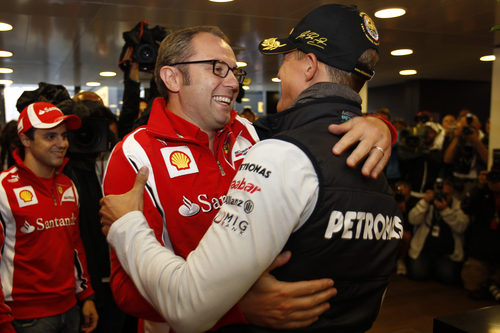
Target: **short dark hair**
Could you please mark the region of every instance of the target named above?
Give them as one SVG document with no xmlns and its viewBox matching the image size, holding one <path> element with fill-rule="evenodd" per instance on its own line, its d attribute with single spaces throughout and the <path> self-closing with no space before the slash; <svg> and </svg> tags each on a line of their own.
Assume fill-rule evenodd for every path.
<svg viewBox="0 0 500 333">
<path fill-rule="evenodd" d="M 161 96 L 168 100 L 169 92 L 162 80 L 160 74 L 161 68 L 170 64 L 181 62 L 193 55 L 194 51 L 191 46 L 191 42 L 194 36 L 202 32 L 206 32 L 219 37 L 229 44 L 229 39 L 217 26 L 196 26 L 193 27 L 182 29 L 169 34 L 163 40 L 160 45 L 158 53 L 157 60 L 154 71 L 156 85 Z M 185 81 L 189 81 L 188 73 L 180 67 L 182 73 Z"/>
<path fill-rule="evenodd" d="M 366 78 L 359 75 L 354 72 L 348 72 L 328 65 L 328 71 L 329 75 L 333 82 L 349 86 L 358 93 L 362 89 L 366 81 Z M 373 71 L 376 65 L 380 58 L 378 53 L 375 49 L 369 48 L 363 52 L 357 62 L 360 66 Z"/>
</svg>

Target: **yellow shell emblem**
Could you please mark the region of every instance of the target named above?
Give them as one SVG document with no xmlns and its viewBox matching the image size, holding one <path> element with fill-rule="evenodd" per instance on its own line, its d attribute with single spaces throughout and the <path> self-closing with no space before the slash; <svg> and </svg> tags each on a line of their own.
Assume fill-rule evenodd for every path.
<svg viewBox="0 0 500 333">
<path fill-rule="evenodd" d="M 178 170 L 183 170 L 188 169 L 191 161 L 189 157 L 184 153 L 179 151 L 174 151 L 170 156 L 170 163 L 175 166 Z"/>
<path fill-rule="evenodd" d="M 23 190 L 19 193 L 19 197 L 25 202 L 31 202 L 33 198 L 33 194 L 29 191 L 27 190 Z"/>
<path fill-rule="evenodd" d="M 58 190 L 59 194 L 62 194 L 63 192 L 63 190 L 61 186 L 58 186 Z"/>
</svg>

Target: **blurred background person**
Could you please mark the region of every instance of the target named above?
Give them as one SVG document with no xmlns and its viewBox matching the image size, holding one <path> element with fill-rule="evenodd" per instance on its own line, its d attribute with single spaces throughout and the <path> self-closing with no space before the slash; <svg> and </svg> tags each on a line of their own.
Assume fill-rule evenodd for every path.
<svg viewBox="0 0 500 333">
<path fill-rule="evenodd" d="M 463 200 L 462 204 L 462 208 L 466 213 L 470 215 L 471 222 L 466 234 L 466 250 L 468 257 L 463 267 L 461 274 L 464 288 L 469 292 L 470 297 L 478 299 L 485 299 L 494 298 L 500 301 L 500 292 L 498 292 L 500 284 L 500 150 L 495 150 L 493 155 L 494 157 L 494 162 L 490 172 L 482 171 L 479 176 L 477 186 L 472 189 Z"/>
<path fill-rule="evenodd" d="M 251 122 L 253 123 L 258 118 L 255 113 L 254 113 L 250 107 L 245 107 L 240 114 L 241 117 L 245 118 Z"/>
<path fill-rule="evenodd" d="M 408 218 L 409 223 L 416 227 L 415 231 L 410 243 L 408 266 L 408 276 L 413 279 L 418 280 L 435 279 L 445 284 L 456 284 L 459 280 L 459 274 L 464 255 L 463 236 L 469 222 L 469 217 L 460 209 L 461 202 L 453 196 L 452 182 L 437 179 L 434 188 L 427 190 L 424 197 L 409 211 Z"/>
<path fill-rule="evenodd" d="M 1 158 L 1 162 L 2 170 L 6 170 L 15 164 L 13 156 L 13 151 L 19 147 L 21 143 L 17 134 L 17 120 L 10 120 L 3 128 L 0 136 Z"/>
<path fill-rule="evenodd" d="M 486 165 L 488 158 L 488 146 L 482 140 L 485 134 L 480 130 L 481 124 L 476 115 L 468 112 L 458 118 L 456 127 L 451 141 L 444 151 L 443 161 L 448 167 L 452 176 L 456 195 L 462 200 L 465 193 L 475 186 L 480 171 L 486 169 Z"/>
<path fill-rule="evenodd" d="M 409 183 L 402 181 L 398 181 L 395 185 L 394 189 L 395 193 L 395 199 L 403 215 L 403 235 L 401 243 L 397 262 L 396 271 L 397 275 L 406 275 L 407 271 L 406 262 L 411 239 L 413 234 L 413 226 L 409 223 L 408 218 L 408 214 L 411 209 L 416 205 L 419 200 L 418 198 L 411 196 L 411 187 Z"/>
<path fill-rule="evenodd" d="M 450 114 L 446 114 L 442 119 L 441 121 L 441 125 L 444 130 L 444 134 L 445 138 L 444 140 L 443 147 L 444 149 L 448 146 L 451 141 L 453 137 L 454 131 L 456 127 L 456 118 L 454 115 Z"/>
<path fill-rule="evenodd" d="M 400 132 L 400 138 L 397 147 L 397 151 L 401 175 L 401 179 L 409 183 L 412 189 L 412 195 L 418 197 L 423 197 L 427 189 L 432 189 L 437 178 L 441 175 L 443 155 L 442 148 L 442 143 L 443 131 L 437 122 L 427 121 L 426 123 Z"/>
</svg>

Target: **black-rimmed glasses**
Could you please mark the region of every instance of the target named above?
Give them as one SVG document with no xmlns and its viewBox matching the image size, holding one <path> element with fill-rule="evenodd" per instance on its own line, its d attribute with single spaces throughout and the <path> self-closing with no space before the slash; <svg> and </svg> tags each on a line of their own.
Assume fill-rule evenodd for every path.
<svg viewBox="0 0 500 333">
<path fill-rule="evenodd" d="M 213 74 L 219 77 L 224 78 L 227 76 L 229 71 L 231 70 L 240 84 L 242 84 L 244 80 L 247 73 L 242 69 L 237 67 L 231 68 L 228 64 L 223 61 L 214 59 L 215 60 L 207 60 L 191 61 L 174 63 L 169 65 L 170 66 L 190 64 L 207 63 L 212 63 Z"/>
</svg>

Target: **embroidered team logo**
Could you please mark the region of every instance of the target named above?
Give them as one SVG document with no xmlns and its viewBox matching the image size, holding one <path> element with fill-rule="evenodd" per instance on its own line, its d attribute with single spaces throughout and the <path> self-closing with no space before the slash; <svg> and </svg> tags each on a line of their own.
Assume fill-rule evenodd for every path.
<svg viewBox="0 0 500 333">
<path fill-rule="evenodd" d="M 19 205 L 19 207 L 23 207 L 38 204 L 38 201 L 34 190 L 32 186 L 25 186 L 23 187 L 17 188 L 13 190 L 14 192 Z"/>
<path fill-rule="evenodd" d="M 191 151 L 187 146 L 179 146 L 175 147 L 167 147 L 160 149 L 163 157 L 170 177 L 173 178 L 180 176 L 197 173 L 199 172 L 198 168 Z"/>
<path fill-rule="evenodd" d="M 265 40 L 264 40 L 261 44 L 262 49 L 266 51 L 271 51 L 285 46 L 288 44 L 281 44 L 280 41 L 277 40 L 277 38 L 269 38 Z"/>
<path fill-rule="evenodd" d="M 31 225 L 25 220 L 24 224 L 20 229 L 20 231 L 26 234 L 32 233 L 35 229 L 36 228 L 32 225 Z"/>
<path fill-rule="evenodd" d="M 18 182 L 19 180 L 19 176 L 17 174 L 13 174 L 6 180 L 10 183 Z"/>
<path fill-rule="evenodd" d="M 61 202 L 66 202 L 64 201 L 70 202 L 74 202 L 76 201 L 74 192 L 72 187 L 70 187 L 63 192 L 65 193 L 62 193 L 62 197 Z M 60 192 L 62 192 L 62 188 L 60 186 Z"/>
<path fill-rule="evenodd" d="M 373 21 L 366 13 L 362 12 L 360 12 L 360 16 L 362 17 L 363 25 L 362 23 L 362 28 L 366 36 L 373 44 L 378 45 L 379 45 L 379 34 L 374 22 Z"/>
<path fill-rule="evenodd" d="M 200 207 L 198 204 L 194 203 L 184 196 L 183 197 L 183 205 L 180 206 L 178 210 L 181 215 L 186 217 L 190 217 L 195 215 L 200 211 Z"/>
</svg>

